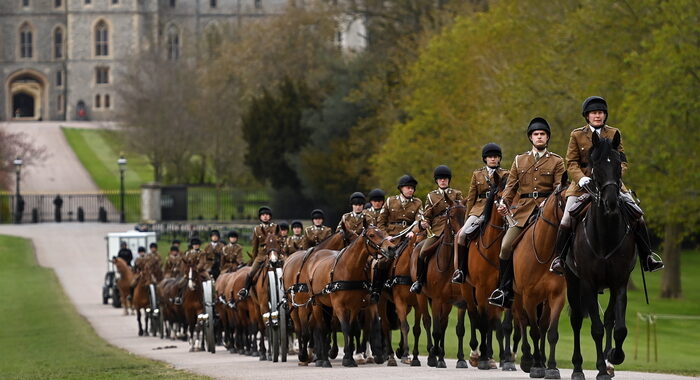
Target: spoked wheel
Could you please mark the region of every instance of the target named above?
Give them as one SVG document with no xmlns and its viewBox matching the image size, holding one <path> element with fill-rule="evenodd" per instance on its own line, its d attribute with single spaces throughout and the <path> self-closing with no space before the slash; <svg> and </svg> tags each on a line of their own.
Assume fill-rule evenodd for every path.
<svg viewBox="0 0 700 380">
<path fill-rule="evenodd" d="M 282 303 L 279 307 L 279 332 L 280 350 L 281 362 L 287 362 L 288 346 L 289 342 L 288 335 L 287 330 L 288 332 L 287 315 L 287 307 L 286 303 Z"/>
<path fill-rule="evenodd" d="M 208 352 L 215 353 L 215 349 L 214 318 L 214 310 L 213 287 L 212 281 L 208 280 L 203 283 L 203 301 L 205 314 L 207 315 L 203 331 L 205 335 L 205 340 Z"/>
<path fill-rule="evenodd" d="M 150 332 L 152 336 L 157 336 L 162 330 L 162 319 L 160 315 L 159 305 L 158 303 L 156 289 L 154 284 L 149 284 L 149 299 L 150 311 L 148 314 L 148 318 L 150 318 Z"/>
</svg>

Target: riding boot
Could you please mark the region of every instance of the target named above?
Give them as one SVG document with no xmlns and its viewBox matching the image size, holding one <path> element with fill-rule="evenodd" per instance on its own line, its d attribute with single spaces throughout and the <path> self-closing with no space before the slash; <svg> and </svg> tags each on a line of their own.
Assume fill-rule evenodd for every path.
<svg viewBox="0 0 700 380">
<path fill-rule="evenodd" d="M 500 258 L 499 273 L 499 287 L 495 290 L 492 293 L 488 300 L 489 304 L 507 309 L 512 306 L 513 296 L 512 284 L 513 280 L 513 276 L 512 259 L 504 260 Z"/>
<path fill-rule="evenodd" d="M 415 282 L 411 285 L 410 292 L 417 294 L 420 294 L 422 290 L 422 286 L 423 286 L 426 273 L 426 269 L 425 260 L 419 257 L 417 261 L 417 278 Z"/>
<path fill-rule="evenodd" d="M 643 270 L 649 272 L 654 272 L 664 268 L 664 264 L 661 260 L 657 260 L 658 255 L 651 250 L 651 245 L 646 224 L 643 218 L 640 218 L 634 231 L 636 239 L 637 250 L 641 258 L 642 266 Z"/>
<path fill-rule="evenodd" d="M 465 279 L 465 275 L 467 272 L 467 257 L 469 242 L 469 240 L 466 240 L 466 244 L 463 245 L 458 243 L 457 255 L 458 265 L 450 282 L 458 284 L 464 283 Z"/>
<path fill-rule="evenodd" d="M 380 264 L 377 262 L 374 267 L 371 287 L 370 300 L 371 303 L 374 304 L 378 303 L 381 293 L 386 281 L 385 276 L 385 271 L 380 268 Z"/>
<path fill-rule="evenodd" d="M 250 271 L 246 277 L 246 282 L 244 287 L 238 293 L 241 300 L 246 298 L 252 285 L 253 279 L 256 276 L 257 272 L 262 265 L 263 262 L 255 261 L 252 266 Z"/>
<path fill-rule="evenodd" d="M 554 273 L 563 277 L 564 273 L 564 264 L 568 250 L 571 233 L 571 228 L 568 226 L 560 225 L 558 230 L 557 237 L 555 245 L 555 251 L 556 256 L 552 262 L 549 270 Z"/>
</svg>

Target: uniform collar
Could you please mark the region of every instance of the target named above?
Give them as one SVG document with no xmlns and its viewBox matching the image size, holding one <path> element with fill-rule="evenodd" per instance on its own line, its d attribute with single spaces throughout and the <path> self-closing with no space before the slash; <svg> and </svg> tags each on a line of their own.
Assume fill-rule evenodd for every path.
<svg viewBox="0 0 700 380">
<path fill-rule="evenodd" d="M 534 157 L 535 155 L 535 153 L 540 153 L 540 157 L 541 158 L 547 156 L 548 156 L 549 153 L 547 149 L 545 148 L 543 152 L 536 151 L 538 150 L 533 147 L 531 151 L 528 153 Z"/>
<path fill-rule="evenodd" d="M 398 197 L 402 204 L 404 204 L 408 202 L 413 200 L 413 197 L 410 198 L 410 199 L 403 196 L 403 194 L 399 194 Z"/>
<path fill-rule="evenodd" d="M 605 125 L 604 125 L 597 129 L 592 126 L 589 124 L 588 123 L 589 130 L 592 132 L 597 132 L 598 133 L 599 137 L 605 127 Z"/>
</svg>

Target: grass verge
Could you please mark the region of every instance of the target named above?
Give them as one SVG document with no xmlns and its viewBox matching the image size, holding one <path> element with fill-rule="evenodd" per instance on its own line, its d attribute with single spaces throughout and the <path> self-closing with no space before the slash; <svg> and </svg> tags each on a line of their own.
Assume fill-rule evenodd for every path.
<svg viewBox="0 0 700 380">
<path fill-rule="evenodd" d="M 0 315 L 0 342 L 0 379 L 151 379 L 156 378 L 179 379 L 205 378 L 183 371 L 173 369 L 169 365 L 132 355 L 103 341 L 76 311 L 63 292 L 53 272 L 36 264 L 30 241 L 16 237 L 0 236 L 0 286 L 3 290 L 3 311 Z"/>
</svg>

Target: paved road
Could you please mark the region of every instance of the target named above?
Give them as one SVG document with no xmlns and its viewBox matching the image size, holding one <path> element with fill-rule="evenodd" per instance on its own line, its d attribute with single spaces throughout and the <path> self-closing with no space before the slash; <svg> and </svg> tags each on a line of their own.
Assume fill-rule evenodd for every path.
<svg viewBox="0 0 700 380">
<path fill-rule="evenodd" d="M 448 369 L 437 369 L 425 367 L 413 368 L 400 364 L 398 368 L 374 365 L 361 366 L 357 368 L 343 368 L 337 360 L 333 362 L 334 368 L 326 369 L 311 367 L 299 367 L 294 360 L 287 363 L 260 362 L 256 358 L 232 355 L 222 350 L 215 354 L 203 353 L 189 353 L 185 342 L 172 342 L 150 337 L 138 337 L 135 316 L 122 316 L 122 310 L 101 304 L 101 287 L 106 266 L 104 235 L 108 232 L 124 232 L 129 226 L 116 224 L 90 224 L 64 223 L 60 224 L 16 225 L 0 225 L 0 234 L 14 235 L 32 238 L 40 265 L 54 269 L 66 293 L 77 309 L 92 325 L 100 336 L 109 342 L 136 354 L 170 363 L 175 367 L 221 379 L 300 379 L 304 380 L 338 378 L 425 379 L 430 378 L 453 379 L 476 378 L 513 379 L 528 379 L 529 375 L 523 372 L 481 371 L 474 369 L 455 369 L 455 360 L 448 360 Z M 661 380 L 690 379 L 682 376 L 617 371 L 615 379 L 638 379 Z M 563 379 L 570 378 L 571 370 L 563 369 L 561 373 Z M 596 374 L 592 371 L 586 371 L 587 378 L 594 379 Z M 163 348 L 174 344 L 175 348 Z"/>
</svg>

